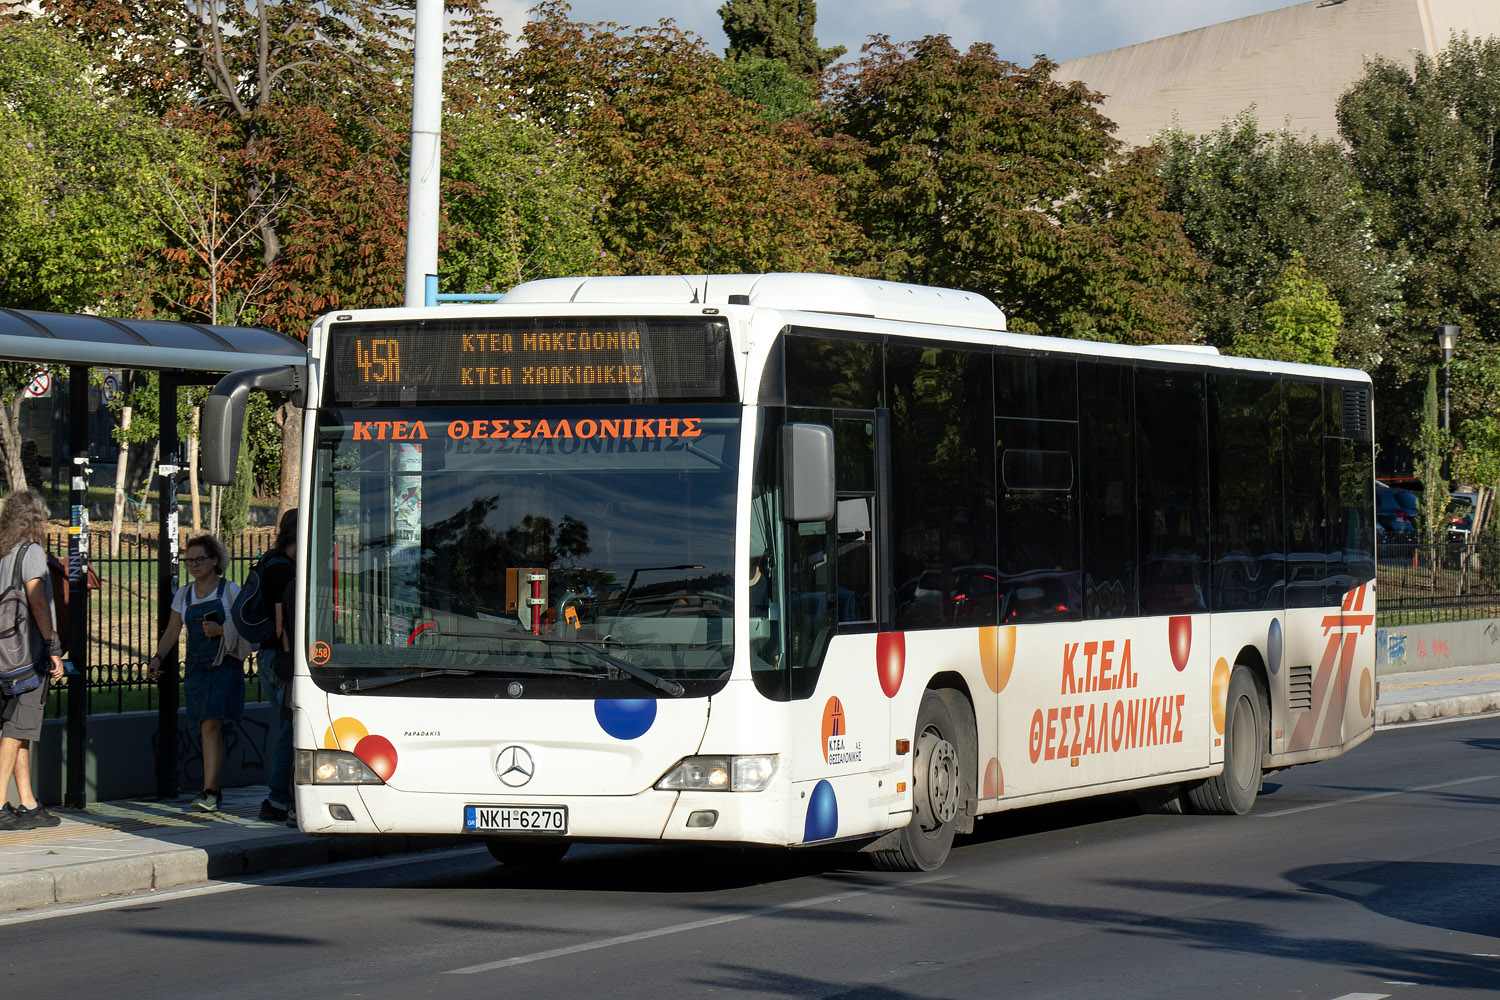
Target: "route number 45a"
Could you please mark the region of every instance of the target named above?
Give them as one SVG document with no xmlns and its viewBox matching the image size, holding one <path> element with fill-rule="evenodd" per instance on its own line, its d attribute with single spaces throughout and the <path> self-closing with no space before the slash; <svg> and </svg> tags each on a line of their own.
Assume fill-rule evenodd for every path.
<svg viewBox="0 0 1500 1000">
<path fill-rule="evenodd" d="M 356 362 L 362 373 L 362 378 L 365 383 L 391 383 L 400 381 L 399 360 L 399 341 L 392 339 L 378 339 L 366 341 L 362 339 L 355 339 Z"/>
</svg>

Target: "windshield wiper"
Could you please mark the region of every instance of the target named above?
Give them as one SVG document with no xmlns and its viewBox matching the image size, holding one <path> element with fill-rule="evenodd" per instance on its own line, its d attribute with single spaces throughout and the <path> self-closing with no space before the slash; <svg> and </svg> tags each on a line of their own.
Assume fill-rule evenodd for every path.
<svg viewBox="0 0 1500 1000">
<path fill-rule="evenodd" d="M 653 672 L 607 652 L 586 641 L 561 637 L 540 635 L 528 633 L 506 633 L 504 638 L 523 638 L 538 642 L 564 645 L 584 650 L 645 686 L 658 690 L 672 697 L 679 697 L 685 693 L 685 687 L 676 681 L 661 677 Z"/>
<path fill-rule="evenodd" d="M 562 676 L 592 678 L 596 675 L 579 671 L 531 668 L 512 665 L 502 667 L 498 666 L 454 667 L 431 668 L 369 678 L 356 677 L 344 680 L 338 686 L 341 693 L 364 691 L 406 682 L 441 676 L 471 676 L 482 673 L 497 674 L 523 674 L 533 676 Z"/>
</svg>

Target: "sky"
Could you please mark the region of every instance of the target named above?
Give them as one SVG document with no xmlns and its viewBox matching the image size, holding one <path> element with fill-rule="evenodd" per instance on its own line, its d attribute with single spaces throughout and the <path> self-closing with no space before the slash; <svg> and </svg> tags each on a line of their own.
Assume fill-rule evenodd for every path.
<svg viewBox="0 0 1500 1000">
<path fill-rule="evenodd" d="M 882 33 L 899 42 L 934 34 L 948 34 L 961 49 L 977 41 L 990 42 L 1001 58 L 1026 65 L 1042 53 L 1058 62 L 1295 4 L 1288 0 L 1089 0 L 825 0 L 819 6 L 816 33 L 820 46 L 845 45 L 854 56 L 871 33 Z M 723 0 L 571 0 L 575 21 L 612 21 L 625 25 L 655 24 L 660 18 L 672 18 L 679 26 L 701 35 L 715 52 L 722 53 L 727 44 L 717 11 Z M 533 0 L 490 0 L 490 6 L 502 13 L 512 34 L 516 34 Z"/>
</svg>

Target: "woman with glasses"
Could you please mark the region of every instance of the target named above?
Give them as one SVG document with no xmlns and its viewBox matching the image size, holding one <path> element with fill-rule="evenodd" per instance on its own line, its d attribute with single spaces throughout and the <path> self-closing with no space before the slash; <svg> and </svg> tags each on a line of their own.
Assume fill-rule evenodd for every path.
<svg viewBox="0 0 1500 1000">
<path fill-rule="evenodd" d="M 243 715 L 245 681 L 241 657 L 234 656 L 239 643 L 228 614 L 240 588 L 222 577 L 229 558 L 223 543 L 210 533 L 189 539 L 184 560 L 193 579 L 174 594 L 168 625 L 148 666 L 148 678 L 157 678 L 163 655 L 175 648 L 185 623 L 187 631 L 187 653 L 184 672 L 188 724 L 197 723 L 201 730 L 204 790 L 190 805 L 202 811 L 216 811 L 221 803 L 220 780 L 223 752 L 223 721 L 238 721 Z"/>
</svg>

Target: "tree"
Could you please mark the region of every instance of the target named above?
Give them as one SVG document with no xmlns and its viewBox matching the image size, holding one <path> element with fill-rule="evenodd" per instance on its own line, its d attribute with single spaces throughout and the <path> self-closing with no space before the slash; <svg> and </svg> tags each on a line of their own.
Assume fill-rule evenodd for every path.
<svg viewBox="0 0 1500 1000">
<path fill-rule="evenodd" d="M 811 115 L 816 109 L 816 88 L 812 81 L 795 73 L 783 61 L 754 55 L 745 55 L 725 62 L 721 79 L 724 87 L 733 95 L 758 106 L 760 117 L 773 124 Z"/>
<path fill-rule="evenodd" d="M 844 47 L 820 48 L 814 36 L 817 6 L 815 0 L 728 0 L 718 9 L 729 44 L 726 55 L 731 62 L 746 58 L 770 59 L 784 64 L 791 72 L 803 76 L 817 76 L 848 50 Z"/>
<path fill-rule="evenodd" d="M 978 290 L 1006 308 L 1012 330 L 1127 342 L 1185 341 L 1190 337 L 1185 292 L 1198 264 L 1176 218 L 1161 208 L 1162 183 L 1154 175 L 1154 152 L 1135 151 L 1120 157 L 1111 122 L 1098 112 L 1099 94 L 1051 79 L 1054 64 L 1042 59 L 1028 69 L 1000 60 L 988 44 L 959 53 L 944 35 L 899 45 L 879 37 L 834 81 L 825 135 L 845 134 L 859 145 L 840 162 L 843 208 L 874 243 L 874 273 L 883 278 Z"/>
<path fill-rule="evenodd" d="M 1374 245 L 1370 204 L 1355 181 L 1338 145 L 1311 141 L 1287 132 L 1261 132 L 1252 111 L 1245 111 L 1209 135 L 1195 136 L 1172 128 L 1154 137 L 1161 156 L 1159 170 L 1166 183 L 1165 206 L 1182 216 L 1184 230 L 1208 270 L 1191 295 L 1197 328 L 1208 343 L 1239 352 L 1242 344 L 1257 343 L 1268 326 L 1263 311 L 1279 294 L 1282 280 L 1294 263 L 1312 280 L 1322 284 L 1343 319 L 1336 358 L 1342 363 L 1371 370 L 1384 349 L 1384 330 L 1399 310 L 1400 291 L 1396 269 L 1387 255 Z"/>
<path fill-rule="evenodd" d="M 825 146 L 800 122 L 767 126 L 751 104 L 731 94 L 722 84 L 722 65 L 699 40 L 665 22 L 654 28 L 618 30 L 612 25 L 583 25 L 566 20 L 566 6 L 548 1 L 525 30 L 525 46 L 515 54 L 511 72 L 521 112 L 577 145 L 598 172 L 605 200 L 597 220 L 604 255 L 596 269 L 624 273 L 838 271 L 860 256 L 862 245 L 858 228 L 838 216 L 837 181 L 815 165 Z"/>
<path fill-rule="evenodd" d="M 1416 443 L 1417 471 L 1423 485 L 1418 510 L 1418 539 L 1425 544 L 1435 544 L 1439 540 L 1439 517 L 1445 508 L 1449 492 L 1448 483 L 1442 472 L 1451 452 L 1451 439 L 1439 422 L 1436 367 L 1429 367 Z"/>
<path fill-rule="evenodd" d="M 1500 135 L 1500 38 L 1476 39 L 1457 34 L 1435 58 L 1418 53 L 1411 69 L 1389 59 L 1371 59 L 1364 75 L 1339 100 L 1336 113 L 1353 172 L 1373 204 L 1373 233 L 1376 244 L 1402 264 L 1400 276 L 1404 309 L 1390 330 L 1389 379 L 1382 391 L 1394 415 L 1417 412 L 1426 368 L 1436 357 L 1433 327 L 1456 323 L 1462 328 L 1462 352 L 1469 360 L 1482 361 L 1496 350 L 1500 331 L 1500 174 L 1496 137 Z M 1494 405 L 1477 386 L 1458 383 L 1454 394 L 1459 421 Z"/>
<path fill-rule="evenodd" d="M 1332 298 L 1326 285 L 1310 275 L 1299 257 L 1295 257 L 1272 286 L 1270 299 L 1260 311 L 1260 330 L 1237 335 L 1232 342 L 1232 350 L 1237 355 L 1283 361 L 1322 365 L 1334 365 L 1335 348 L 1343 321 L 1340 305 Z"/>
</svg>

